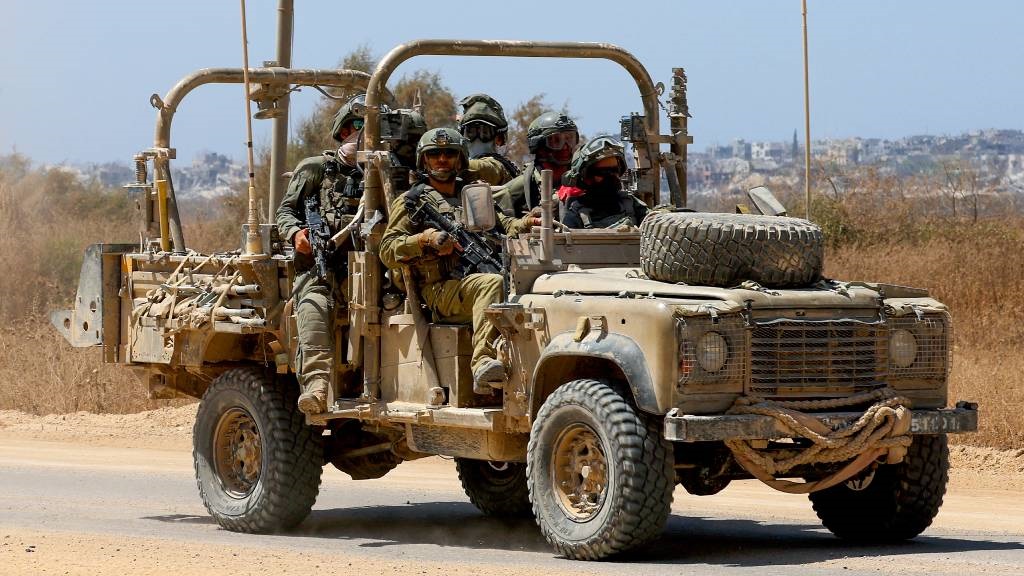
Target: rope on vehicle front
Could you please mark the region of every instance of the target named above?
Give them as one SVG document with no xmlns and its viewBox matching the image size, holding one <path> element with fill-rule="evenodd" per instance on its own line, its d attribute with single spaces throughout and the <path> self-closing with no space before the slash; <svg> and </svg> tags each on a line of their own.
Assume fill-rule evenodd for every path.
<svg viewBox="0 0 1024 576">
<path fill-rule="evenodd" d="M 840 399 L 806 401 L 786 401 L 770 400 L 751 395 L 739 397 L 727 413 L 769 416 L 777 420 L 787 437 L 810 439 L 811 446 L 772 450 L 755 448 L 752 440 L 729 440 L 725 442 L 740 465 L 749 473 L 766 484 L 780 491 L 797 494 L 814 492 L 834 486 L 851 478 L 884 456 L 888 464 L 897 464 L 904 458 L 912 440 L 910 433 L 911 416 L 909 399 L 898 395 L 891 389 L 885 388 Z M 803 412 L 809 410 L 821 410 L 860 405 L 873 402 L 855 421 L 834 430 L 813 415 Z M 846 466 L 834 473 L 817 481 L 799 482 L 778 479 L 797 466 L 847 462 Z"/>
</svg>

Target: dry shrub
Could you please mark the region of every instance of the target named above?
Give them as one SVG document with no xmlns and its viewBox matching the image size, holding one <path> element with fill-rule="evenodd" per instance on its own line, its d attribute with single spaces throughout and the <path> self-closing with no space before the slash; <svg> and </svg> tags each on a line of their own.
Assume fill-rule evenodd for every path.
<svg viewBox="0 0 1024 576">
<path fill-rule="evenodd" d="M 38 414 L 86 411 L 128 413 L 166 405 L 146 399 L 146 390 L 131 371 L 121 366 L 103 364 L 99 348 L 74 350 L 49 323 L 50 311 L 70 307 L 77 287 L 84 248 L 96 242 L 137 242 L 138 235 L 133 203 L 122 189 L 107 189 L 94 182 L 82 182 L 64 168 L 34 169 L 26 158 L 15 155 L 0 158 L 0 271 L 0 383 L 0 409 L 17 409 Z M 224 234 L 225 229 L 239 230 L 237 225 L 221 222 L 216 211 L 208 211 L 209 216 L 198 218 L 185 232 L 196 235 L 195 241 L 215 248 L 238 243 L 239 233 Z"/>
<path fill-rule="evenodd" d="M 165 406 L 167 402 L 148 400 L 146 388 L 131 371 L 122 366 L 103 363 L 100 348 L 74 349 L 64 339 L 43 317 L 37 316 L 24 319 L 0 331 L 0 382 L 5 383 L 0 389 L 0 409 L 15 409 L 35 414 L 68 413 L 83 411 L 103 413 L 128 413 Z"/>
</svg>

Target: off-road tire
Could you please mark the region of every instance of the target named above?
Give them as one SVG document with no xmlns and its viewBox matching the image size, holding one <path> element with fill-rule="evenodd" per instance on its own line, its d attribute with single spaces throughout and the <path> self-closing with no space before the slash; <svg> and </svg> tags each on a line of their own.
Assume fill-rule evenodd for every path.
<svg viewBox="0 0 1024 576">
<path fill-rule="evenodd" d="M 500 517 L 529 517 L 532 513 L 527 480 L 525 463 L 511 462 L 493 462 L 463 458 L 455 458 L 456 466 L 463 489 L 473 505 L 486 515 Z"/>
<path fill-rule="evenodd" d="M 824 251 L 821 228 L 810 222 L 799 218 L 742 214 L 669 212 L 650 214 L 641 224 L 640 263 L 645 274 L 656 281 L 722 287 L 733 287 L 748 279 L 767 287 L 798 287 L 813 284 L 821 278 Z"/>
<path fill-rule="evenodd" d="M 843 484 L 809 495 L 815 511 L 825 527 L 840 538 L 863 543 L 891 543 L 914 538 L 929 526 L 941 506 L 948 478 L 949 456 L 946 435 L 917 435 L 903 462 L 895 465 L 880 465 L 870 483 L 862 491 L 856 491 Z"/>
<path fill-rule="evenodd" d="M 527 478 L 534 515 L 546 539 L 558 552 L 571 559 L 597 560 L 638 547 L 660 534 L 669 515 L 674 485 L 673 454 L 671 447 L 662 437 L 658 420 L 641 413 L 613 386 L 597 380 L 583 379 L 570 382 L 555 390 L 544 402 L 533 425 L 527 453 Z M 607 466 L 601 469 L 607 480 L 598 508 L 589 519 L 572 518 L 559 497 L 556 476 L 558 465 L 553 461 L 557 448 L 571 430 L 589 430 L 598 441 Z"/>
<path fill-rule="evenodd" d="M 287 530 L 299 524 L 310 512 L 317 496 L 323 467 L 323 447 L 321 434 L 305 424 L 304 417 L 296 407 L 296 387 L 277 385 L 270 375 L 257 368 L 240 368 L 226 371 L 213 382 L 203 395 L 193 429 L 193 454 L 197 483 L 202 500 L 211 516 L 224 528 L 232 531 L 250 533 L 271 533 Z M 260 445 L 259 474 L 248 490 L 230 490 L 230 472 L 224 472 L 224 465 L 218 465 L 217 432 L 226 419 L 233 417 L 244 420 L 247 416 L 258 431 Z"/>
</svg>

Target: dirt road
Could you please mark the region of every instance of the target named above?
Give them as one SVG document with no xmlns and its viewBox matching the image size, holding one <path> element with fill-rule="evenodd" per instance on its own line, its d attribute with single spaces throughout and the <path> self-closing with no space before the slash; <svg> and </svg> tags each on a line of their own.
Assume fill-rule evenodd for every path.
<svg viewBox="0 0 1024 576">
<path fill-rule="evenodd" d="M 356 482 L 328 467 L 314 513 L 293 533 L 271 537 L 224 532 L 209 520 L 199 500 L 194 482 L 186 427 L 176 433 L 146 434 L 146 425 L 167 424 L 168 415 L 111 423 L 107 428 L 82 426 L 74 418 L 54 421 L 0 412 L 0 574 L 296 574 L 300 573 L 510 575 L 557 574 L 916 574 L 1024 574 L 1024 470 L 1017 470 L 1024 455 L 1002 455 L 1003 463 L 994 468 L 991 453 L 960 454 L 946 503 L 932 527 L 921 538 L 904 545 L 878 548 L 846 545 L 822 530 L 805 497 L 779 494 L 755 482 L 738 482 L 713 497 L 693 497 L 678 488 L 671 518 L 661 539 L 632 558 L 600 563 L 571 562 L 554 556 L 532 522 L 490 520 L 479 515 L 462 493 L 451 462 L 432 458 L 403 464 L 383 480 Z M 82 432 L 68 442 L 67 430 Z"/>
</svg>

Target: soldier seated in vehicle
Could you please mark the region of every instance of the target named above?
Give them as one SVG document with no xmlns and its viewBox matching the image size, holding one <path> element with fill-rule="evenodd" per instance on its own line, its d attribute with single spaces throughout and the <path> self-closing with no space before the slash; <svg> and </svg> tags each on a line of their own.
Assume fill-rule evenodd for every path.
<svg viewBox="0 0 1024 576">
<path fill-rule="evenodd" d="M 298 400 L 299 409 L 307 414 L 317 414 L 324 411 L 331 374 L 334 345 L 332 322 L 334 307 L 345 307 L 345 296 L 337 286 L 344 283 L 345 250 L 335 250 L 329 261 L 329 276 L 321 279 L 314 265 L 312 248 L 309 238 L 306 199 L 312 195 L 318 196 L 319 212 L 333 234 L 349 223 L 357 210 L 361 195 L 362 173 L 356 164 L 356 151 L 365 116 L 364 95 L 360 94 L 351 99 L 339 109 L 334 118 L 331 134 L 341 147 L 336 151 L 326 151 L 321 155 L 303 159 L 293 172 L 287 191 L 276 213 L 276 224 L 282 238 L 292 243 L 295 249 L 296 276 L 291 296 L 294 300 L 299 348 L 297 372 L 303 391 Z"/>
<path fill-rule="evenodd" d="M 479 178 L 494 186 L 505 184 L 520 174 L 520 169 L 503 154 L 499 151 L 507 141 L 508 123 L 501 105 L 493 98 L 486 94 L 479 93 L 470 95 L 462 99 L 459 104 L 463 107 L 463 112 L 459 119 L 459 131 L 467 139 L 469 150 L 469 168 L 477 173 Z"/>
<path fill-rule="evenodd" d="M 562 224 L 570 228 L 617 228 L 625 226 L 635 227 L 639 225 L 649 211 L 647 205 L 623 188 L 622 178 L 626 171 L 624 148 L 622 142 L 610 136 L 597 136 L 575 151 L 569 171 L 563 177 L 563 184 L 558 191 Z"/>
<path fill-rule="evenodd" d="M 518 217 L 527 214 L 540 203 L 540 171 L 546 169 L 552 171 L 552 181 L 558 183 L 569 167 L 573 153 L 579 141 L 578 128 L 574 121 L 565 114 L 557 112 L 546 112 L 530 123 L 527 132 L 527 143 L 530 153 L 534 155 L 534 160 L 526 165 L 522 173 L 496 192 L 495 199 L 502 210 L 508 215 Z"/>
<path fill-rule="evenodd" d="M 503 278 L 500 274 L 471 272 L 459 277 L 460 250 L 464 250 L 449 233 L 413 222 L 411 210 L 427 202 L 444 218 L 456 220 L 456 212 L 461 206 L 461 195 L 465 182 L 461 173 L 468 165 L 468 149 L 465 139 L 453 129 L 437 128 L 424 133 L 417 148 L 417 165 L 421 180 L 391 204 L 388 225 L 381 241 L 380 258 L 390 270 L 394 281 L 404 288 L 402 268 L 407 265 L 416 284 L 423 302 L 438 322 L 471 323 L 473 328 L 473 351 L 471 361 L 475 393 L 491 394 L 491 384 L 505 381 L 505 368 L 497 358 L 492 344 L 498 332 L 485 318 L 486 307 L 504 300 Z M 513 236 L 540 223 L 538 218 L 515 219 L 499 213 L 495 232 Z"/>
</svg>

